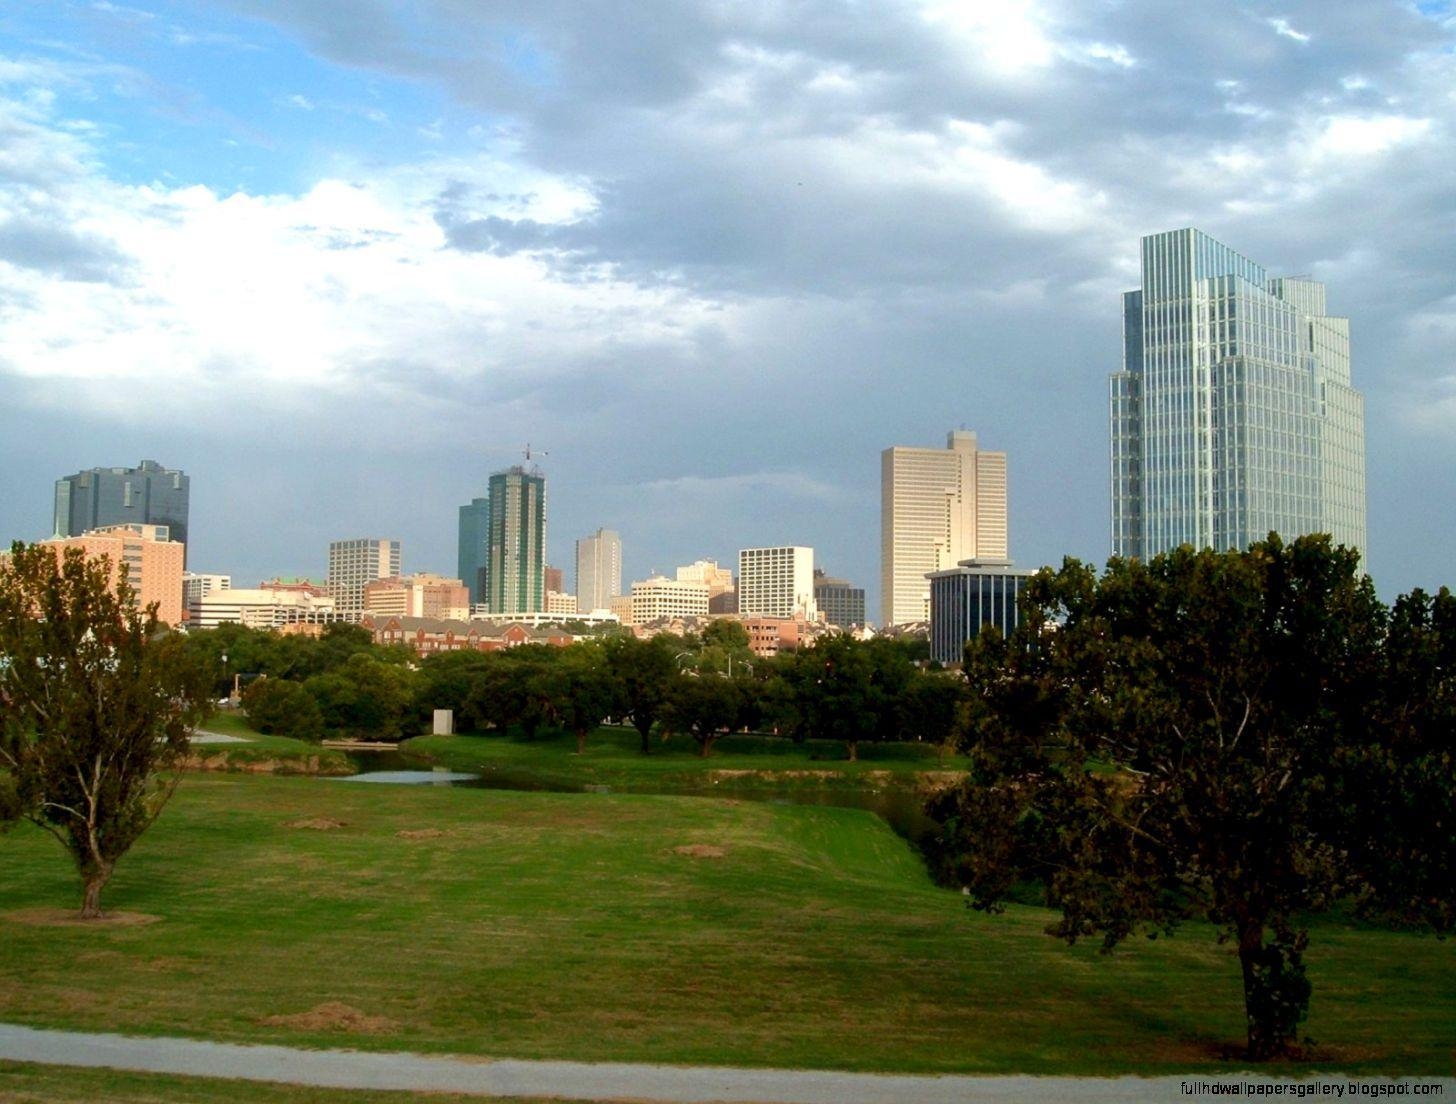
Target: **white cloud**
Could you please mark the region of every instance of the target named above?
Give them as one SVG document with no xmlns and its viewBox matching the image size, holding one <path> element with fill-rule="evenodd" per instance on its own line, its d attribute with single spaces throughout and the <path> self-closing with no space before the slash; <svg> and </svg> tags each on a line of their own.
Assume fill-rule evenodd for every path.
<svg viewBox="0 0 1456 1104">
<path fill-rule="evenodd" d="M 1300 43 L 1306 43 L 1310 41 L 1311 35 L 1295 30 L 1287 20 L 1281 17 L 1268 18 L 1267 23 L 1273 28 L 1278 35 L 1289 38 Z"/>
<path fill-rule="evenodd" d="M 1012 153 L 1008 147 L 1017 130 L 1010 123 L 984 124 L 952 119 L 940 132 L 909 132 L 884 119 L 870 119 L 856 132 L 844 137 L 820 140 L 821 152 L 841 179 L 853 181 L 866 191 L 891 193 L 908 187 L 963 194 L 969 203 L 987 203 L 1025 230 L 1053 233 L 1079 229 L 1096 220 L 1106 206 L 1105 196 L 1076 180 L 1060 178 L 1046 167 Z"/>
<path fill-rule="evenodd" d="M 1311 128 L 1312 152 L 1317 157 L 1340 158 L 1361 158 L 1381 155 L 1397 147 L 1424 137 L 1431 130 L 1431 120 L 1397 115 L 1359 116 L 1340 115 L 1318 119 Z"/>
<path fill-rule="evenodd" d="M 34 109 L 0 101 L 0 117 L 19 138 L 0 148 L 0 172 L 34 186 L 0 191 L 0 216 L 20 214 L 66 243 L 93 242 L 119 260 L 106 282 L 67 280 L 17 255 L 0 259 L 0 301 L 8 302 L 0 371 L 25 382 L 30 402 L 64 406 L 76 380 L 114 384 L 88 389 L 89 403 L 123 420 L 186 416 L 192 424 L 236 424 L 239 409 L 285 414 L 332 396 L 358 398 L 373 389 L 427 404 L 440 385 L 476 386 L 483 402 L 497 389 L 571 375 L 609 344 L 685 344 L 711 308 L 673 289 L 646 289 L 617 280 L 608 269 L 559 278 L 545 259 L 521 254 L 504 257 L 447 249 L 434 213 L 441 191 L 463 181 L 519 216 L 550 223 L 588 213 L 595 201 L 582 185 L 489 158 L 445 160 L 370 172 L 353 167 L 319 180 L 302 195 L 221 194 L 205 187 L 136 186 L 113 181 L 92 165 L 84 137 L 64 132 Z M 714 310 L 714 326 L 725 325 L 725 311 Z"/>
<path fill-rule="evenodd" d="M 999 75 L 1014 77 L 1049 68 L 1058 58 L 1058 49 L 1049 32 L 1048 20 L 1033 0 L 1004 0 L 995 4 L 967 3 L 962 0 L 928 0 L 920 8 L 922 18 L 938 32 L 951 36 L 981 64 Z"/>
</svg>

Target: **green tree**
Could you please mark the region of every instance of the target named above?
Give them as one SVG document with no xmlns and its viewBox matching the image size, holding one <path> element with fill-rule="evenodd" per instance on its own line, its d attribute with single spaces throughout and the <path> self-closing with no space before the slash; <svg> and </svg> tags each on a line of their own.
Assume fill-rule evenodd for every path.
<svg viewBox="0 0 1456 1104">
<path fill-rule="evenodd" d="M 904 739 L 936 744 L 942 761 L 945 755 L 964 735 L 967 717 L 965 681 L 958 676 L 933 672 L 916 672 L 899 698 L 901 735 Z"/>
<path fill-rule="evenodd" d="M 593 642 L 571 644 L 545 670 L 545 692 L 557 721 L 575 735 L 577 754 L 584 753 L 588 734 L 618 709 L 621 698 L 618 684 L 612 673 L 608 656 L 600 644 Z"/>
<path fill-rule="evenodd" d="M 639 733 L 641 754 L 650 753 L 650 734 L 662 713 L 671 685 L 677 674 L 675 655 L 680 643 L 676 638 L 663 634 L 644 641 L 628 635 L 613 637 L 606 642 L 606 654 L 621 696 L 620 707 Z"/>
<path fill-rule="evenodd" d="M 1333 805 L 1353 812 L 1337 821 L 1341 846 L 1355 856 L 1369 877 L 1360 902 L 1367 912 L 1391 914 L 1403 923 L 1428 925 L 1444 933 L 1456 925 L 1456 767 L 1456 597 L 1443 587 L 1434 597 L 1418 590 L 1399 598 L 1391 609 L 1378 685 L 1360 701 L 1371 715 L 1363 743 L 1342 749 Z"/>
<path fill-rule="evenodd" d="M 439 652 L 421 661 L 417 693 L 417 707 L 426 721 L 434 709 L 449 709 L 453 711 L 455 730 L 460 733 L 476 730 L 489 723 L 476 712 L 471 696 L 477 681 L 491 664 L 491 654 L 470 650 Z"/>
<path fill-rule="evenodd" d="M 699 753 L 702 758 L 710 757 L 713 744 L 723 735 L 740 727 L 744 691 L 738 681 L 717 675 L 679 674 L 672 682 L 664 709 L 664 722 L 671 730 L 689 733 L 699 745 Z"/>
<path fill-rule="evenodd" d="M 283 678 L 264 677 L 253 680 L 242 693 L 242 702 L 249 724 L 260 733 L 285 735 L 298 739 L 317 742 L 323 738 L 325 729 L 323 715 L 313 696 L 299 683 Z"/>
<path fill-rule="evenodd" d="M 531 644 L 487 654 L 489 662 L 475 675 L 467 701 L 468 708 L 484 723 L 498 731 L 504 732 L 517 725 L 526 739 L 533 739 L 542 724 L 549 724 L 553 718 L 550 699 L 549 668 L 556 658 L 557 648 Z"/>
<path fill-rule="evenodd" d="M 793 694 L 792 713 L 808 738 L 843 741 L 849 760 L 856 760 L 860 743 L 900 739 L 902 699 L 915 672 L 902 647 L 890 640 L 863 643 L 843 634 L 820 638 L 811 649 L 799 652 L 784 670 Z"/>
<path fill-rule="evenodd" d="M 952 868 L 980 908 L 995 908 L 1018 879 L 1038 879 L 1063 918 L 1056 933 L 1069 940 L 1100 933 L 1108 949 L 1135 931 L 1169 932 L 1188 918 L 1210 918 L 1236 946 L 1242 974 L 1249 1058 L 1262 1060 L 1287 1052 L 1308 1009 L 1310 987 L 1302 959 L 1309 939 L 1302 916 L 1328 906 L 1337 894 L 1373 886 L 1379 875 L 1344 846 L 1363 806 L 1386 796 L 1337 785 L 1351 757 L 1370 745 L 1368 705 L 1379 686 L 1384 613 L 1352 550 L 1331 548 L 1326 537 L 1304 537 L 1286 546 L 1274 535 L 1244 552 L 1195 552 L 1186 547 L 1144 563 L 1113 559 L 1102 576 L 1073 560 L 1029 584 L 1022 623 L 1008 641 L 986 631 L 966 651 L 978 733 L 968 783 L 933 811 L 945 822 Z"/>
<path fill-rule="evenodd" d="M 52 834 L 69 852 L 82 878 L 82 918 L 100 917 L 100 897 L 119 860 L 160 813 L 177 784 L 176 768 L 187 751 L 190 731 L 206 716 L 210 694 L 207 671 L 187 654 L 178 636 L 160 631 L 155 605 L 139 611 L 124 568 L 114 589 L 109 583 L 110 566 L 105 559 L 88 560 L 79 549 L 67 549 L 59 560 L 51 547 L 15 545 L 0 569 L 0 759 L 11 776 L 10 806 Z"/>
<path fill-rule="evenodd" d="M 415 717 L 415 674 L 406 668 L 374 659 L 369 653 L 351 654 L 341 666 L 308 679 L 303 686 L 318 706 L 326 729 L 350 738 L 397 740 L 407 735 Z"/>
</svg>

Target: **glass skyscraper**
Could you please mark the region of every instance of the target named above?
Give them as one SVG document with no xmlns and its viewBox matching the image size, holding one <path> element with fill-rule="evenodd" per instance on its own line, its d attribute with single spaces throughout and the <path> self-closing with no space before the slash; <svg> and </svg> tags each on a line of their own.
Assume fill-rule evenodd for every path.
<svg viewBox="0 0 1456 1104">
<path fill-rule="evenodd" d="M 1364 554 L 1366 539 L 1363 396 L 1351 386 L 1348 320 L 1325 314 L 1325 285 L 1303 278 L 1270 278 L 1262 267 L 1195 229 L 1180 229 L 1142 238 L 1142 288 L 1123 295 L 1124 367 L 1110 379 L 1112 548 L 1115 555 L 1148 558 L 1185 544 L 1218 549 L 1242 548 L 1274 531 L 1287 539 L 1321 531 Z"/>
<path fill-rule="evenodd" d="M 516 466 L 490 476 L 487 498 L 477 498 L 459 508 L 458 564 L 460 577 L 469 590 L 471 604 L 483 604 L 490 614 L 509 614 L 545 611 L 545 478 L 539 469 Z"/>
<path fill-rule="evenodd" d="M 530 471 L 516 466 L 490 476 L 488 498 L 489 506 L 485 561 L 481 576 L 484 601 L 491 614 L 502 614 L 540 612 L 545 610 L 545 478 L 538 469 Z"/>
<path fill-rule="evenodd" d="M 168 469 L 154 461 L 144 460 L 136 467 L 93 468 L 56 480 L 54 497 L 54 537 L 74 537 L 102 527 L 125 524 L 167 525 L 170 539 L 184 544 L 188 543 L 189 477 L 180 470 Z"/>
<path fill-rule="evenodd" d="M 458 576 L 468 588 L 471 605 L 485 602 L 484 573 L 489 532 L 490 505 L 488 498 L 476 498 L 459 508 L 458 549 Z"/>
</svg>

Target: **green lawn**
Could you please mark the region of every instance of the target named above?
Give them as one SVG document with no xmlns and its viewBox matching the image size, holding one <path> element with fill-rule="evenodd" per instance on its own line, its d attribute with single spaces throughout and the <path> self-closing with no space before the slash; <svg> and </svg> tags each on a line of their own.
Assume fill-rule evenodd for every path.
<svg viewBox="0 0 1456 1104">
<path fill-rule="evenodd" d="M 261 734 L 251 728 L 243 714 L 230 711 L 218 711 L 202 727 L 203 731 L 239 737 L 248 742 L 244 744 L 195 744 L 193 754 L 209 764 L 209 770 L 254 770 L 268 768 L 272 773 L 342 775 L 354 773 L 355 768 L 344 752 L 284 736 Z"/>
<path fill-rule="evenodd" d="M 40 1026 L 299 1044 L 502 1056 L 911 1071 L 1147 1073 L 1219 1068 L 1218 1049 L 1241 1038 L 1237 961 L 1203 929 L 1100 956 L 1095 947 L 1068 948 L 1043 934 L 1049 913 L 1018 906 L 995 918 L 967 912 L 958 894 L 932 886 L 915 854 L 876 817 L 856 810 L 663 796 L 544 794 L 225 774 L 189 775 L 164 815 L 120 866 L 104 906 L 160 917 L 156 923 L 91 927 L 36 926 L 8 913 L 77 903 L 77 883 L 54 841 L 28 826 L 0 838 L 0 1019 Z M 1316 931 L 1308 959 L 1315 992 L 1310 1030 L 1340 1070 L 1449 1075 L 1456 1038 L 1456 953 L 1451 942 L 1327 925 Z M 335 1001 L 375 1019 L 369 1029 L 271 1020 L 303 1013 Z"/>
<path fill-rule="evenodd" d="M 528 740 L 517 734 L 460 735 L 449 737 L 423 736 L 404 742 L 403 751 L 458 770 L 483 771 L 559 785 L 596 786 L 635 792 L 696 792 L 736 788 L 818 788 L 913 787 L 946 783 L 966 767 L 964 758 L 940 755 L 933 744 L 861 744 L 858 761 L 847 761 L 842 743 L 812 740 L 799 745 L 786 738 L 738 734 L 718 740 L 709 759 L 700 758 L 696 742 L 681 733 L 665 741 L 654 735 L 651 754 L 642 755 L 637 731 L 624 727 L 602 727 L 590 734 L 584 754 L 576 755 L 574 736 L 551 728 Z"/>
</svg>

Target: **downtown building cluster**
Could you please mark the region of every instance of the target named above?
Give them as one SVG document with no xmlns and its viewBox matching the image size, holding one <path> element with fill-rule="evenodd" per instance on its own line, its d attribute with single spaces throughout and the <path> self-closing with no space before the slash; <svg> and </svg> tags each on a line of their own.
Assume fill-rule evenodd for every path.
<svg viewBox="0 0 1456 1104">
<path fill-rule="evenodd" d="M 1240 549 L 1274 531 L 1287 538 L 1320 531 L 1364 554 L 1366 537 L 1363 397 L 1352 385 L 1348 319 L 1327 314 L 1325 287 L 1307 278 L 1270 277 L 1263 267 L 1195 229 L 1181 229 L 1141 239 L 1142 286 L 1122 296 L 1123 365 L 1110 376 L 1111 549 L 1116 556 L 1147 558 L 1180 546 Z M 162 621 L 205 628 L 232 621 L 256 627 L 312 632 L 333 621 L 363 622 L 395 641 L 410 636 L 421 651 L 457 646 L 498 646 L 498 625 L 517 624 L 534 634 L 546 625 L 620 623 L 641 634 L 694 627 L 709 617 L 734 616 L 744 623 L 758 651 L 794 647 L 824 631 L 868 632 L 864 588 L 824 573 L 808 545 L 743 547 L 733 568 L 705 559 L 624 585 L 622 536 L 606 526 L 575 541 L 574 588 L 546 561 L 547 485 L 527 451 L 527 462 L 489 475 L 485 495 L 459 507 L 457 575 L 405 574 L 399 540 L 350 537 L 329 544 L 327 580 L 278 579 L 234 589 L 229 576 L 186 571 L 190 483 L 185 473 L 145 459 L 136 468 L 94 468 L 56 481 L 53 545 L 74 545 L 126 568 L 141 603 L 158 602 Z M 982 448 L 976 431 L 951 430 L 944 448 L 895 445 L 881 452 L 880 630 L 926 632 L 936 661 L 956 662 L 964 644 L 988 623 L 1008 632 L 1016 624 L 1018 599 L 1030 573 L 1011 561 L 1007 454 Z"/>
</svg>

